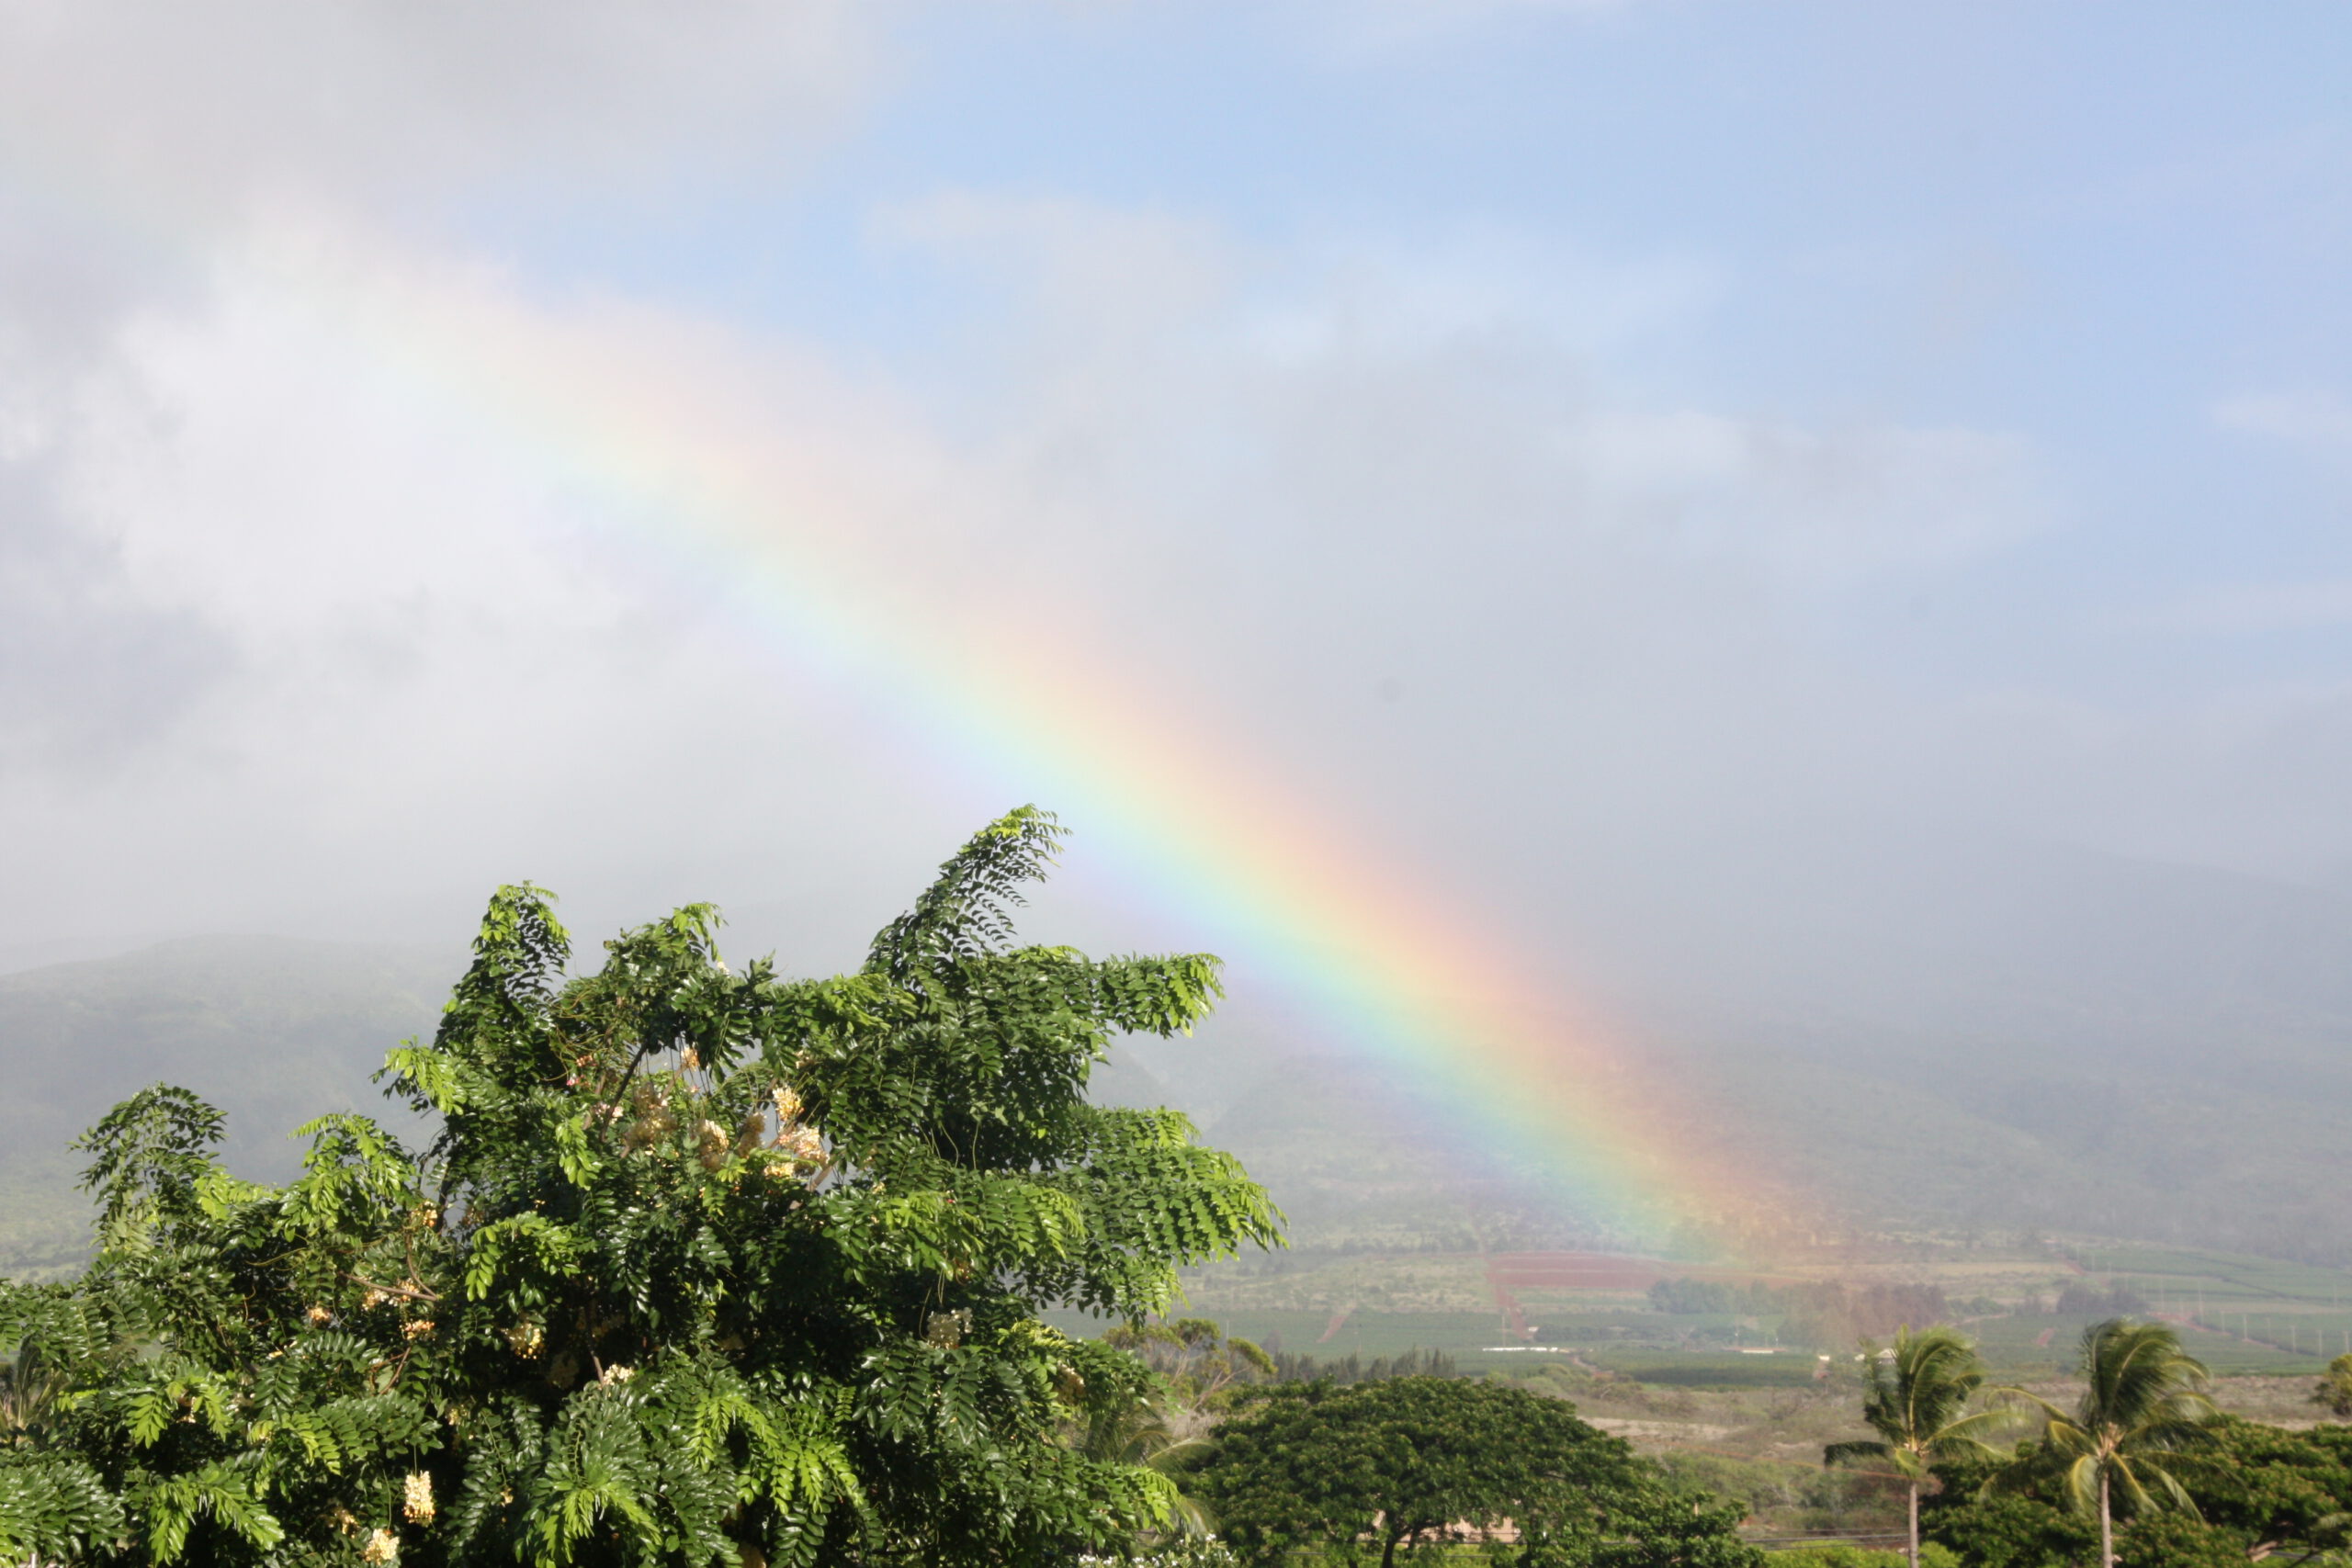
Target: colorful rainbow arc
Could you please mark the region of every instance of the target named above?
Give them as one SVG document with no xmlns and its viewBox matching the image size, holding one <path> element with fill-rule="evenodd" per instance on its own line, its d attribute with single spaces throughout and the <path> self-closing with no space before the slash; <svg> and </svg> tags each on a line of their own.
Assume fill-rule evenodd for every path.
<svg viewBox="0 0 2352 1568">
<path fill-rule="evenodd" d="M 988 767 L 1088 831 L 1113 837 L 1160 897 L 1283 984 L 1341 1044 L 1402 1072 L 1429 1110 L 1553 1177 L 1618 1235 L 1657 1237 L 1681 1224 L 1758 1237 L 1773 1228 L 1782 1201 L 1678 1128 L 1679 1088 L 1596 1028 L 1561 1022 L 1566 1010 L 1476 924 L 1328 833 L 1310 807 L 1206 737 L 1177 730 L 1159 705 L 1109 676 L 1096 650 L 1041 650 L 961 635 L 892 591 L 889 562 L 867 558 L 859 520 L 805 454 L 779 455 L 757 398 L 729 389 L 711 364 L 657 345 L 662 334 L 591 331 L 469 278 L 299 249 L 276 264 L 277 280 L 368 362 L 532 457 L 612 498 L 654 548 L 733 586 L 789 660 L 837 674 L 933 753 Z"/>
</svg>

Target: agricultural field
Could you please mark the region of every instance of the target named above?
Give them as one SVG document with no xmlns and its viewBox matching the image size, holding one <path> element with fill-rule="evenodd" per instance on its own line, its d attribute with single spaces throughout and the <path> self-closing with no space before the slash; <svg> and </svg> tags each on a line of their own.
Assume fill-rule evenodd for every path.
<svg viewBox="0 0 2352 1568">
<path fill-rule="evenodd" d="M 1964 1325 L 1977 1342 L 1981 1355 L 1998 1376 L 2024 1379 L 2062 1374 L 2084 1329 L 2108 1314 L 2054 1314 L 1977 1319 Z M 2297 1355 L 2278 1345 L 2214 1331 L 2177 1318 L 2171 1320 L 2186 1348 L 2222 1378 L 2249 1375 L 2317 1374 L 2327 1358 L 2314 1354 Z"/>
<path fill-rule="evenodd" d="M 1465 1371 L 1496 1371 L 1556 1362 L 1663 1387 L 1785 1388 L 1821 1382 L 1852 1361 L 1860 1336 L 1884 1336 L 1900 1321 L 1957 1321 L 1973 1336 L 1996 1376 L 2029 1381 L 2060 1376 L 2085 1326 L 2119 1312 L 2165 1318 L 2219 1377 L 2309 1377 L 2352 1347 L 2352 1272 L 2207 1250 L 2059 1239 L 2007 1247 L 1907 1238 L 1776 1261 L 1769 1270 L 1592 1253 L 1287 1255 L 1199 1271 L 1188 1280 L 1185 1313 L 1210 1317 L 1272 1349 L 1325 1359 L 1390 1357 L 1410 1348 L 1445 1352 Z M 1661 1298 L 1715 1310 L 1660 1310 Z"/>
<path fill-rule="evenodd" d="M 1878 1544 L 1899 1538 L 1901 1501 L 1879 1478 L 1821 1465 L 1823 1445 L 1863 1437 L 1859 1337 L 1886 1336 L 1898 1322 L 1953 1321 L 1976 1339 L 1991 1376 L 2064 1404 L 2077 1395 L 2067 1381 L 2075 1345 L 2088 1325 L 2119 1314 L 2163 1316 L 2216 1375 L 2211 1393 L 2225 1411 L 2278 1426 L 2306 1427 L 2321 1416 L 2310 1398 L 2316 1375 L 2352 1335 L 2352 1272 L 2205 1250 L 2057 1238 L 2004 1246 L 1915 1236 L 1776 1260 L 1769 1269 L 1589 1253 L 1284 1253 L 1194 1272 L 1178 1314 L 1209 1318 L 1284 1359 L 1306 1357 L 1345 1381 L 1410 1352 L 1440 1352 L 1464 1375 L 1492 1376 L 1574 1402 L 1580 1415 L 1658 1459 L 1673 1475 L 1747 1505 L 1749 1537 L 1774 1546 L 1826 1538 Z M 1069 1314 L 1056 1321 L 1070 1332 L 1100 1332 L 1103 1325 Z"/>
</svg>

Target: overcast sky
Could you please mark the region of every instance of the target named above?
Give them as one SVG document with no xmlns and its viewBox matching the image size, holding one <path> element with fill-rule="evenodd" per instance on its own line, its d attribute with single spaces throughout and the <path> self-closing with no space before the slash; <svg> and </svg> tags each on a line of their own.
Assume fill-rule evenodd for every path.
<svg viewBox="0 0 2352 1568">
<path fill-rule="evenodd" d="M 942 696 L 960 659 L 1076 672 L 1218 778 L 1259 782 L 1397 889 L 1500 923 L 1566 919 L 1577 866 L 1846 821 L 1991 831 L 2327 882 L 2352 855 L 2352 95 L 2342 6 L 1598 3 L 1478 0 L 879 5 L 26 4 L 0 11 L 0 947 L 230 930 L 455 937 L 492 883 L 528 875 L 614 919 L 687 897 L 797 909 L 816 963 L 845 960 L 965 831 L 1023 798 L 1072 816 L 1078 922 L 1119 942 L 1246 942 L 1091 825 L 1017 710 Z M 481 412 L 518 362 L 629 386 L 642 417 L 755 447 L 812 510 L 778 507 L 759 558 L 800 589 L 744 591 L 744 563 L 575 448 Z"/>
</svg>

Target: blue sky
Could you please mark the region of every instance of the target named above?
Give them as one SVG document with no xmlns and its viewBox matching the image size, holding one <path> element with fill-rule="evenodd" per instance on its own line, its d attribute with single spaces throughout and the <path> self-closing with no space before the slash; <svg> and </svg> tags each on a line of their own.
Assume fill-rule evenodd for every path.
<svg viewBox="0 0 2352 1568">
<path fill-rule="evenodd" d="M 695 592 L 596 554 L 594 509 L 517 457 L 386 421 L 296 324 L 259 254 L 300 231 L 411 278 L 480 278 L 579 331 L 721 343 L 746 379 L 837 389 L 863 423 L 828 447 L 883 495 L 912 461 L 956 499 L 891 556 L 943 603 L 994 592 L 1081 659 L 1111 638 L 1142 682 L 1168 681 L 1227 739 L 1501 907 L 1543 910 L 1548 867 L 1795 819 L 1939 823 L 2327 882 L 2352 863 L 2352 96 L 2341 6 L 1592 3 L 1002 4 L 707 7 L 690 27 L 610 3 L 459 17 L 362 6 L 294 19 L 258 3 L 165 21 L 110 7 L 5 23 L 0 340 L 18 357 L 0 455 L 0 606 L 30 630 L 0 646 L 0 788 L 48 829 L 13 849 L 1 943 L 46 931 L 264 924 L 300 903 L 323 855 L 377 908 L 435 919 L 508 868 L 511 832 L 615 904 L 705 875 L 754 893 L 812 856 L 828 886 L 865 886 L 856 858 L 915 841 L 914 865 L 981 795 L 907 778 L 907 739 L 856 733 L 856 693 L 778 699 L 768 740 L 730 739 L 719 818 L 791 771 L 796 810 L 854 828 L 821 841 L 774 820 L 727 844 L 681 827 L 621 853 L 582 842 L 659 795 L 655 771 L 591 784 L 521 766 L 484 808 L 467 764 L 503 682 L 598 689 L 611 710 L 731 733 L 724 710 L 677 714 L 682 671 L 725 669 L 729 691 L 821 687 L 710 630 Z M 534 755 L 585 744 L 601 720 L 583 705 L 535 719 Z M 849 739 L 814 779 L 790 737 L 848 713 Z M 397 850 L 352 839 L 390 798 L 413 823 Z"/>
<path fill-rule="evenodd" d="M 1942 683 L 2062 678 L 2105 700 L 2142 704 L 2244 680 L 2334 678 L 2346 651 L 2343 621 L 2197 612 L 2200 593 L 2346 574 L 2343 459 L 2234 424 L 2219 412 L 2244 399 L 2339 397 L 2352 346 L 2344 18 L 2335 7 L 2081 6 L 1706 6 L 1664 3 L 1589 6 L 949 6 L 900 14 L 877 86 L 818 150 L 685 149 L 684 180 L 625 195 L 521 182 L 481 196 L 465 226 L 549 281 L 619 285 L 811 336 L 933 392 L 986 380 L 987 319 L 1018 281 L 896 244 L 876 215 L 952 189 L 1068 202 L 1198 224 L 1249 253 L 1269 291 L 1314 292 L 1357 265 L 1456 268 L 1461 310 L 1544 333 L 1577 312 L 1578 269 L 1659 282 L 1649 316 L 1603 342 L 1593 373 L 1637 400 L 1695 400 L 1787 420 L 1962 425 L 2028 439 L 2065 526 L 1927 590 L 1849 607 L 1836 629 Z"/>
</svg>

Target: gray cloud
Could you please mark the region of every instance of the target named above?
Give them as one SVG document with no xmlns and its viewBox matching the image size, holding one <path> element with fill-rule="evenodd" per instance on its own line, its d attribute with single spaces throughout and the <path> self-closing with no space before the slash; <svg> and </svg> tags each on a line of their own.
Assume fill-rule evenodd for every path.
<svg viewBox="0 0 2352 1568">
<path fill-rule="evenodd" d="M 188 267 L 123 244 L 120 232 L 102 218 L 32 191 L 0 187 L 0 766 L 14 772 L 57 767 L 77 774 L 108 767 L 173 732 L 195 698 L 229 671 L 226 645 L 199 615 L 146 595 L 128 577 L 114 534 L 87 526 L 68 492 L 61 455 L 92 399 L 120 384 L 119 333 L 132 310 L 187 301 L 196 292 Z"/>
<path fill-rule="evenodd" d="M 51 464 L 22 458 L 0 464 L 0 767 L 81 773 L 116 766 L 139 750 L 168 743 L 198 700 L 234 671 L 225 638 L 201 616 L 182 606 L 153 603 L 130 585 L 107 545 L 63 519 Z"/>
<path fill-rule="evenodd" d="M 450 188 L 488 186 L 518 172 L 599 185 L 667 169 L 681 149 L 762 159 L 825 130 L 867 92 L 882 64 L 860 8 L 831 0 L 779 7 L 718 1 L 659 11 L 614 0 L 487 7 L 402 5 L 383 0 L 321 8 L 267 0 L 234 0 L 197 12 L 112 4 L 11 6 L 0 19 L 0 106 L 15 164 L 32 176 L 134 204 L 187 224 L 232 216 L 245 199 L 290 191 L 350 199 L 445 198 Z"/>
<path fill-rule="evenodd" d="M 751 783 L 775 773 L 772 735 L 726 724 L 728 655 L 695 627 L 691 594 L 637 596 L 539 475 L 487 459 L 464 433 L 417 419 L 365 364 L 334 355 L 292 300 L 266 236 L 356 229 L 379 241 L 439 233 L 469 202 L 619 197 L 653 202 L 682 161 L 786 173 L 863 101 L 883 62 L 859 7 L 712 4 L 658 15 L 630 5 L 311 7 L 254 2 L 197 14 L 115 6 L 14 7 L 0 16 L 0 799 L 19 824 L 0 869 L 14 891 L 0 938 L 303 924 L 318 913 L 379 932 L 456 919 L 491 880 L 570 867 L 592 824 L 633 823 L 599 875 L 667 883 L 659 770 L 633 764 L 617 786 L 568 796 L 556 781 L 613 776 L 600 747 L 647 759 L 698 726 L 732 738 L 695 743 Z"/>
</svg>

